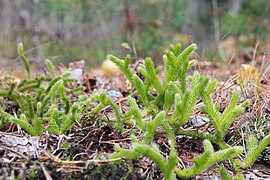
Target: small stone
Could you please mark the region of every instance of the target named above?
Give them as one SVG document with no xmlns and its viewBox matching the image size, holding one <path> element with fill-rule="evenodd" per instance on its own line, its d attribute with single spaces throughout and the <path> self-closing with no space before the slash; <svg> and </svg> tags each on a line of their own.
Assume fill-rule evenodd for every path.
<svg viewBox="0 0 270 180">
<path fill-rule="evenodd" d="M 123 96 L 121 92 L 115 90 L 111 90 L 109 91 L 105 94 L 108 94 L 106 95 L 113 99 L 118 99 L 123 98 Z"/>
<path fill-rule="evenodd" d="M 113 63 L 113 62 L 109 60 L 105 60 L 105 62 L 104 60 L 101 66 L 101 68 L 106 76 L 110 77 L 114 77 L 119 75 L 121 72 L 121 71 L 118 67 L 118 66 Z"/>
</svg>

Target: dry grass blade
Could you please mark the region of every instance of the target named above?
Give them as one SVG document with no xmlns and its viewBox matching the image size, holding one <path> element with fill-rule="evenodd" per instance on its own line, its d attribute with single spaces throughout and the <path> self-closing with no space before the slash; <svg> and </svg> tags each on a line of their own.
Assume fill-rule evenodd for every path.
<svg viewBox="0 0 270 180">
<path fill-rule="evenodd" d="M 40 163 L 40 165 L 44 174 L 46 178 L 46 180 L 54 180 L 52 178 L 42 163 Z"/>
<path fill-rule="evenodd" d="M 21 153 L 14 150 L 10 148 L 3 145 L 0 147 L 3 148 L 19 156 L 20 157 L 21 157 L 27 160 L 30 160 L 30 158 Z"/>
<path fill-rule="evenodd" d="M 89 160 L 82 160 L 74 161 L 62 160 L 58 157 L 52 154 L 45 150 L 43 150 L 44 154 L 50 158 L 52 160 L 58 163 L 63 164 L 80 164 L 93 163 L 100 164 L 112 162 L 117 161 L 123 159 L 121 158 L 108 159 L 104 160 L 93 160 L 95 159 Z"/>
</svg>

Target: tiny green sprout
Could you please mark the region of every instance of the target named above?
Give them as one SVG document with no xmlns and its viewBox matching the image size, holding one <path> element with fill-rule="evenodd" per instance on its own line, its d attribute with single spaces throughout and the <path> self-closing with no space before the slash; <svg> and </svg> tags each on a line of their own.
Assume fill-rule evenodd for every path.
<svg viewBox="0 0 270 180">
<path fill-rule="evenodd" d="M 55 77 L 55 72 L 56 74 L 55 69 L 55 68 L 51 61 L 48 59 L 47 60 L 46 58 L 45 63 L 47 66 L 48 70 L 49 70 L 52 77 Z"/>
<path fill-rule="evenodd" d="M 27 77 L 29 80 L 31 76 L 30 71 L 30 64 L 26 57 L 26 55 L 25 57 L 23 50 L 24 52 L 23 43 L 20 42 L 18 45 L 18 53 L 22 60 L 26 71 L 27 73 Z"/>
<path fill-rule="evenodd" d="M 62 143 L 61 141 L 60 148 L 68 149 L 72 146 L 71 145 L 69 142 L 65 141 L 63 141 Z"/>
</svg>

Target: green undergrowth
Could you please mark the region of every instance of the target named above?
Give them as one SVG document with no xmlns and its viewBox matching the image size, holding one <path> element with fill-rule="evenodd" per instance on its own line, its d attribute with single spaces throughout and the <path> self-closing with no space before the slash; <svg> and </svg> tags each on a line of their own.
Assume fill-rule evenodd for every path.
<svg viewBox="0 0 270 180">
<path fill-rule="evenodd" d="M 252 135 L 246 141 L 246 149 L 240 146 L 232 146 L 225 141 L 228 130 L 237 117 L 244 112 L 249 103 L 248 99 L 238 104 L 238 93 L 233 94 L 227 107 L 221 112 L 220 106 L 213 101 L 213 94 L 217 86 L 216 80 L 201 76 L 197 71 L 188 76 L 188 70 L 195 65 L 195 61 L 189 61 L 189 57 L 197 48 L 195 43 L 182 50 L 181 44 L 172 45 L 166 51 L 163 57 L 164 67 L 164 79 L 158 78 L 162 68 L 155 67 L 151 58 L 146 58 L 145 63 L 138 68 L 139 73 L 145 78 L 140 78 L 130 67 L 131 56 L 127 56 L 123 60 L 111 55 L 107 57 L 120 68 L 136 90 L 135 96 L 130 96 L 128 100 L 129 111 L 123 114 L 118 104 L 104 93 L 93 93 L 90 98 L 83 93 L 83 87 L 75 86 L 75 80 L 69 78 L 71 73 L 68 71 L 60 75 L 56 75 L 56 71 L 50 60 L 45 61 L 51 76 L 32 78 L 29 62 L 23 53 L 23 45 L 19 43 L 18 52 L 24 64 L 27 75 L 26 79 L 19 82 L 11 81 L 0 89 L 0 96 L 18 104 L 19 108 L 17 112 L 11 113 L 0 108 L 1 126 L 8 122 L 14 122 L 30 134 L 39 135 L 46 131 L 57 134 L 67 134 L 69 130 L 75 123 L 80 125 L 80 121 L 86 117 L 97 117 L 104 108 L 110 106 L 116 116 L 108 121 L 119 131 L 125 131 L 124 124 L 132 124 L 143 133 L 143 137 L 139 140 L 133 135 L 131 149 L 125 149 L 118 146 L 114 147 L 116 151 L 110 158 L 119 158 L 138 159 L 144 157 L 152 159 L 161 170 L 165 179 L 186 178 L 193 177 L 206 170 L 213 165 L 229 159 L 235 171 L 235 179 L 242 179 L 241 169 L 250 167 L 255 161 L 258 156 L 270 142 L 270 135 L 263 138 L 260 142 Z M 186 169 L 182 169 L 177 166 L 179 162 L 176 140 L 178 135 L 204 139 L 203 143 L 204 151 L 201 156 L 194 158 L 194 165 Z M 191 118 L 197 106 L 206 114 L 214 128 L 212 133 L 185 130 L 182 128 Z M 157 133 L 165 134 L 169 140 L 170 152 L 168 157 L 164 157 L 153 140 Z M 232 179 L 224 166 L 220 166 L 219 171 L 223 179 Z M 95 107 L 89 108 L 92 102 L 98 103 Z M 217 147 L 215 151 L 213 145 Z"/>
<path fill-rule="evenodd" d="M 112 155 L 112 158 L 123 157 L 134 159 L 140 158 L 145 156 L 150 158 L 159 166 L 163 173 L 165 179 L 173 179 L 177 176 L 181 178 L 186 178 L 193 177 L 202 172 L 214 164 L 226 160 L 231 160 L 236 172 L 235 179 L 242 179 L 241 168 L 246 168 L 251 166 L 255 161 L 257 157 L 270 142 L 268 135 L 260 143 L 251 138 L 247 139 L 247 147 L 243 160 L 238 159 L 239 155 L 243 154 L 243 147 L 237 146 L 231 147 L 225 140 L 225 136 L 228 132 L 228 130 L 234 121 L 240 114 L 244 112 L 250 101 L 248 100 L 238 104 L 238 92 L 233 94 L 228 105 L 224 111 L 220 112 L 220 106 L 213 101 L 213 94 L 217 86 L 217 81 L 208 77 L 203 77 L 197 72 L 187 76 L 189 68 L 195 65 L 195 61 L 189 61 L 188 57 L 198 48 L 193 44 L 182 50 L 181 45 L 177 44 L 170 47 L 165 53 L 163 57 L 164 67 L 164 79 L 159 79 L 160 67 L 155 68 L 153 62 L 150 58 L 145 58 L 145 65 L 141 65 L 138 70 L 144 76 L 143 80 L 130 69 L 129 65 L 131 57 L 129 56 L 122 60 L 109 54 L 109 59 L 115 63 L 123 72 L 127 78 L 133 85 L 137 91 L 139 102 L 137 103 L 135 99 L 131 98 L 129 100 L 130 111 L 123 115 L 123 119 L 128 119 L 133 118 L 136 125 L 145 135 L 142 140 L 133 139 L 133 145 L 131 149 L 123 149 L 117 146 L 116 153 Z M 177 166 L 176 135 L 184 135 L 204 139 L 204 153 L 199 157 L 194 158 L 194 166 L 187 169 L 179 169 Z M 203 133 L 196 131 L 185 131 L 182 127 L 191 117 L 195 108 L 195 105 L 199 105 L 200 109 L 207 115 L 215 130 L 213 133 Z M 170 149 L 170 153 L 167 159 L 160 153 L 158 148 L 153 141 L 153 137 L 157 131 L 166 134 L 169 139 Z M 230 176 L 222 165 L 220 172 L 222 178 L 226 179 Z M 218 145 L 219 150 L 215 152 L 212 144 Z M 142 117 L 140 112 L 149 112 L 146 116 Z"/>
<path fill-rule="evenodd" d="M 6 85 L 1 87 L 0 92 L 0 96 L 18 103 L 19 109 L 15 114 L 11 114 L 4 111 L 2 107 L 0 110 L 1 116 L 1 123 L 2 127 L 6 122 L 13 122 L 19 125 L 30 134 L 35 135 L 40 135 L 41 133 L 46 131 L 57 134 L 66 134 L 75 122 L 81 118 L 91 102 L 91 99 L 88 99 L 86 95 L 80 95 L 84 87 L 73 87 L 73 85 L 76 80 L 69 78 L 71 72 L 67 71 L 59 76 L 56 75 L 55 69 L 50 60 L 46 60 L 47 69 L 50 71 L 50 75 L 46 77 L 40 77 L 32 78 L 30 64 L 23 52 L 23 46 L 20 42 L 18 46 L 18 53 L 22 60 L 27 74 L 27 78 L 18 83 L 11 79 L 6 82 Z"/>
</svg>

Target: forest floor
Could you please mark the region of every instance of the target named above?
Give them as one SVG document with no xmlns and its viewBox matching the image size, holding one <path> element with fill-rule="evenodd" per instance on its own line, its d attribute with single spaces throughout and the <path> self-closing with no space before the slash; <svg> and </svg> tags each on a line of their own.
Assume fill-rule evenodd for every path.
<svg viewBox="0 0 270 180">
<path fill-rule="evenodd" d="M 131 125 L 125 125 L 126 132 L 120 132 L 112 127 L 110 120 L 114 115 L 111 108 L 103 108 L 102 115 L 95 117 L 85 117 L 69 131 L 67 135 L 57 135 L 44 133 L 40 136 L 31 136 L 24 132 L 21 128 L 14 124 L 10 123 L 1 128 L 0 135 L 0 178 L 9 179 L 19 178 L 20 179 L 122 179 L 160 179 L 163 177 L 162 173 L 152 160 L 146 158 L 142 158 L 137 160 L 119 159 L 108 159 L 108 156 L 114 152 L 114 146 L 117 144 L 125 148 L 129 148 L 131 144 L 130 130 L 139 139 L 144 135 Z M 227 106 L 230 97 L 235 90 L 241 94 L 240 101 L 249 98 L 252 102 L 249 106 L 247 111 L 237 118 L 226 137 L 226 141 L 234 145 L 241 145 L 243 140 L 244 133 L 251 131 L 261 138 L 266 134 L 270 132 L 269 123 L 270 107 L 270 81 L 270 67 L 262 47 L 252 51 L 256 53 L 251 57 L 245 54 L 235 58 L 230 61 L 225 63 L 215 62 L 205 62 L 197 58 L 197 65 L 193 70 L 199 71 L 202 75 L 206 75 L 219 80 L 219 87 L 216 91 L 217 97 L 215 101 L 221 105 L 221 109 Z M 123 75 L 111 77 L 106 76 L 106 71 L 99 69 L 88 69 L 75 63 L 77 69 L 81 68 L 86 73 L 78 78 L 83 78 L 89 95 L 95 89 L 101 92 L 106 92 L 121 108 L 124 111 L 128 108 L 126 102 L 128 95 L 133 93 L 134 89 L 127 83 Z M 179 168 L 185 168 L 193 165 L 193 158 L 199 156 L 203 151 L 202 140 L 183 136 L 177 136 L 177 145 L 178 157 L 180 161 Z M 246 179 L 270 179 L 270 158 L 269 154 L 262 158 L 258 159 L 254 165 L 250 168 L 245 170 L 244 175 Z M 182 128 L 187 129 L 196 129 L 200 131 L 209 132 L 214 130 L 207 118 L 199 112 L 194 112 L 195 121 L 191 120 Z M 160 151 L 166 157 L 170 151 L 168 140 L 165 136 L 160 134 L 154 137 L 154 141 L 158 146 Z M 213 167 L 195 177 L 194 179 L 219 179 L 218 169 L 215 165 Z M 19 82 L 23 75 L 23 71 L 17 71 L 19 66 L 15 65 L 12 70 L 6 71 L 7 69 L 2 71 L 1 76 L 7 73 L 16 77 Z M 222 162 L 230 173 L 234 173 L 229 161 Z M 44 73 L 37 69 L 36 74 Z M 10 107 L 12 112 L 17 107 Z M 6 64 L 2 60 L 0 64 Z"/>
</svg>

